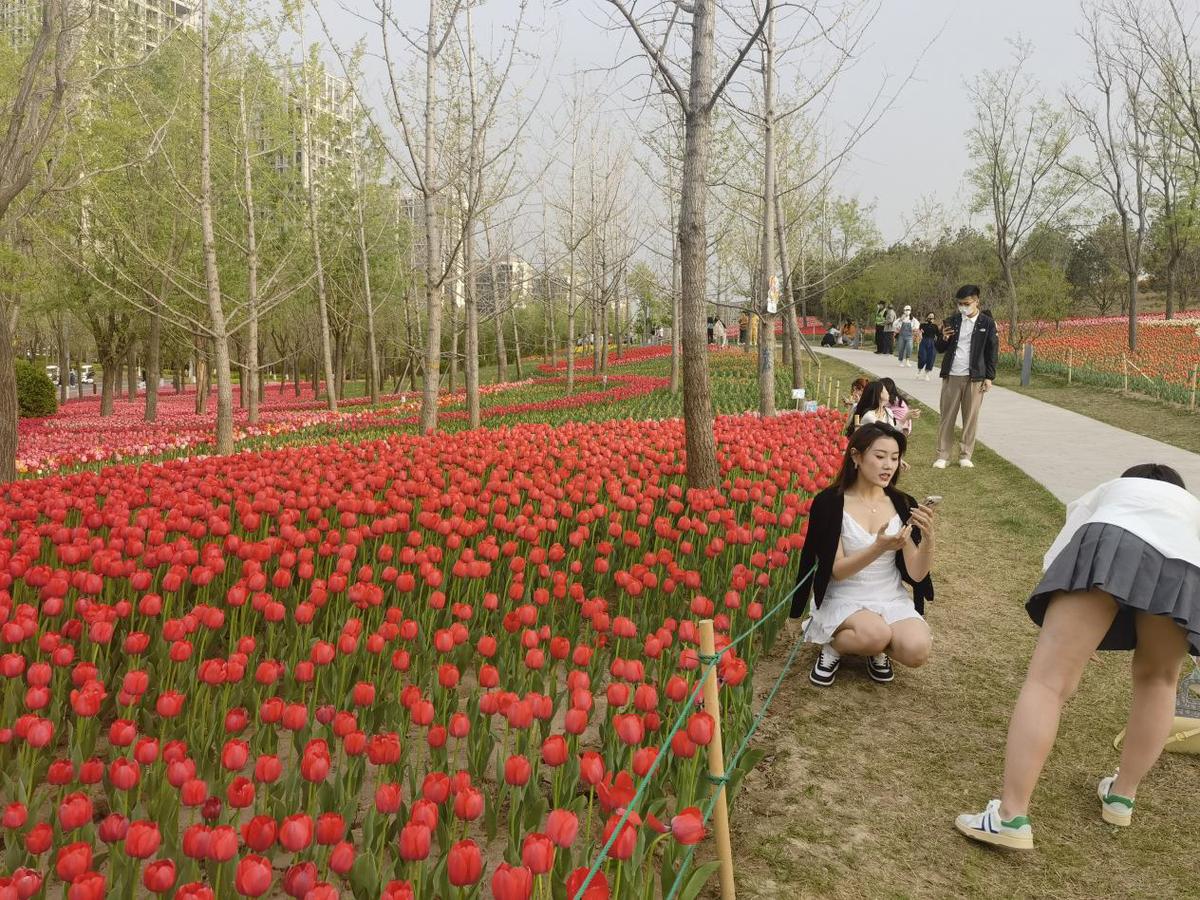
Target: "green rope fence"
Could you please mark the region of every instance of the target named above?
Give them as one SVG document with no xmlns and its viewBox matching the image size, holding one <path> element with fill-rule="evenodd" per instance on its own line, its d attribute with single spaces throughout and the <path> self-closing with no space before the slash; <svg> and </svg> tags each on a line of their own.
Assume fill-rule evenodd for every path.
<svg viewBox="0 0 1200 900">
<path fill-rule="evenodd" d="M 727 652 L 747 639 L 768 622 L 786 606 L 790 604 L 794 594 L 809 581 L 816 571 L 815 564 L 780 601 L 758 620 L 713 655 L 701 654 L 699 658 L 703 665 L 687 702 L 683 706 L 672 728 L 660 744 L 663 749 L 668 748 L 674 735 L 681 730 L 694 706 L 708 676 Z M 572 900 L 580 900 L 605 861 L 611 848 L 631 815 L 635 812 L 641 798 L 666 754 L 659 751 L 638 786 L 634 795 L 574 896 Z M 796 641 L 784 667 L 731 760 L 725 766 L 726 772 L 734 769 L 764 717 L 785 676 L 790 669 L 802 641 Z M 703 813 L 702 821 L 706 825 L 727 778 L 704 777 L 717 786 L 710 796 Z M 684 858 L 668 896 L 668 900 L 676 895 L 694 855 L 694 844 Z"/>
</svg>

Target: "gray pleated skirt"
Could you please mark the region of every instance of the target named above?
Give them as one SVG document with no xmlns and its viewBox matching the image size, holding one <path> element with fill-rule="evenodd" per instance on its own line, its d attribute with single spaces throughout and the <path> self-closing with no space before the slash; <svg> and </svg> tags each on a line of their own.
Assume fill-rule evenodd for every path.
<svg viewBox="0 0 1200 900">
<path fill-rule="evenodd" d="M 1119 526 L 1103 523 L 1089 523 L 1081 527 L 1053 561 L 1027 602 L 1026 609 L 1032 620 L 1040 626 L 1054 594 L 1061 591 L 1082 591 L 1098 588 L 1111 595 L 1119 606 L 1119 611 L 1098 650 L 1132 650 L 1136 645 L 1135 613 L 1141 612 L 1170 617 L 1187 631 L 1192 654 L 1200 654 L 1200 569 L 1185 561 L 1166 557 L 1140 538 Z"/>
</svg>

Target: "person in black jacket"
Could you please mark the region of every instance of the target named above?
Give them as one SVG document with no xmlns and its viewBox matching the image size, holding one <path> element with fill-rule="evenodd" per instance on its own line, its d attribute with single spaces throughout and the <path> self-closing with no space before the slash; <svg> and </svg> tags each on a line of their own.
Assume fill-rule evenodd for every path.
<svg viewBox="0 0 1200 900">
<path fill-rule="evenodd" d="M 935 469 L 947 468 L 954 439 L 955 426 L 961 409 L 962 429 L 959 465 L 964 468 L 974 468 L 972 459 L 979 413 L 984 394 L 990 389 L 995 378 L 999 343 L 995 322 L 991 317 L 979 311 L 980 291 L 978 285 L 964 285 L 955 293 L 959 311 L 945 322 L 935 344 L 937 351 L 943 354 L 940 375 L 942 382 L 940 402 L 940 424 Z"/>
<path fill-rule="evenodd" d="M 843 653 L 868 657 L 868 672 L 876 682 L 889 683 L 894 676 L 890 658 L 912 668 L 926 663 L 931 647 L 930 631 L 923 618 L 924 603 L 934 597 L 929 573 L 933 552 L 933 510 L 895 488 L 907 442 L 901 431 L 880 422 L 860 426 L 851 436 L 840 473 L 832 486 L 816 495 L 811 505 L 791 617 L 803 617 L 811 592 L 816 606 L 805 627 L 805 639 L 823 646 L 809 678 L 818 687 L 833 684 Z M 902 581 L 915 587 L 910 599 Z"/>
</svg>

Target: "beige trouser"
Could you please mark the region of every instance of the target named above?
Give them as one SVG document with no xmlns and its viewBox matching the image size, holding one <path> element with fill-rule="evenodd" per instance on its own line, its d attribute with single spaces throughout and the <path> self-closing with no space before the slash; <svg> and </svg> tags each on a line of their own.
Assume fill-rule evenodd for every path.
<svg viewBox="0 0 1200 900">
<path fill-rule="evenodd" d="M 960 457 L 970 459 L 973 453 L 979 412 L 983 397 L 983 381 L 972 382 L 968 376 L 948 376 L 942 380 L 940 400 L 940 422 L 937 446 L 938 459 L 948 460 L 954 440 L 956 423 L 961 408 L 962 422 L 962 432 Z"/>
</svg>

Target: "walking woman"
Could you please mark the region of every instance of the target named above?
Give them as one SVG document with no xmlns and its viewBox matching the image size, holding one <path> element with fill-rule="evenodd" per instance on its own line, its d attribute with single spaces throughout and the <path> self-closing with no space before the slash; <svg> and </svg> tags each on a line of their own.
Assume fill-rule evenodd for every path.
<svg viewBox="0 0 1200 900">
<path fill-rule="evenodd" d="M 805 640 L 822 645 L 809 679 L 819 687 L 833 684 L 843 655 L 867 656 L 869 677 L 884 684 L 894 679 L 891 659 L 911 668 L 926 664 L 932 641 L 923 615 L 925 601 L 933 599 L 933 586 L 929 574 L 934 552 L 933 512 L 896 487 L 906 446 L 904 434 L 877 421 L 858 428 L 851 437 L 840 472 L 833 485 L 814 497 L 798 577 L 803 578 L 816 565 L 810 584 L 816 607 L 805 626 Z M 802 617 L 811 591 L 807 585 L 793 595 L 791 618 Z M 911 598 L 904 587 L 905 581 L 915 589 Z"/>
<path fill-rule="evenodd" d="M 930 381 L 937 355 L 936 340 L 939 334 L 939 329 L 936 323 L 936 316 L 930 312 L 920 327 L 920 340 L 918 348 L 918 378 L 924 376 L 924 381 Z"/>
<path fill-rule="evenodd" d="M 1134 467 L 1069 505 L 1065 526 L 1044 557 L 1044 575 L 1026 605 L 1028 614 L 1042 629 L 1009 725 L 1001 794 L 977 814 L 962 814 L 955 822 L 959 831 L 973 840 L 1018 850 L 1033 850 L 1033 834 L 1029 811 L 1031 798 L 1056 736 L 1062 707 L 1074 693 L 1093 650 L 1132 650 L 1132 703 L 1118 770 L 1100 779 L 1097 789 L 1101 818 L 1110 825 L 1130 826 L 1139 784 L 1157 760 L 1172 729 L 1180 668 L 1187 652 L 1200 653 L 1200 501 L 1186 490 L 1178 473 L 1165 465 L 1145 464 Z"/>
</svg>

